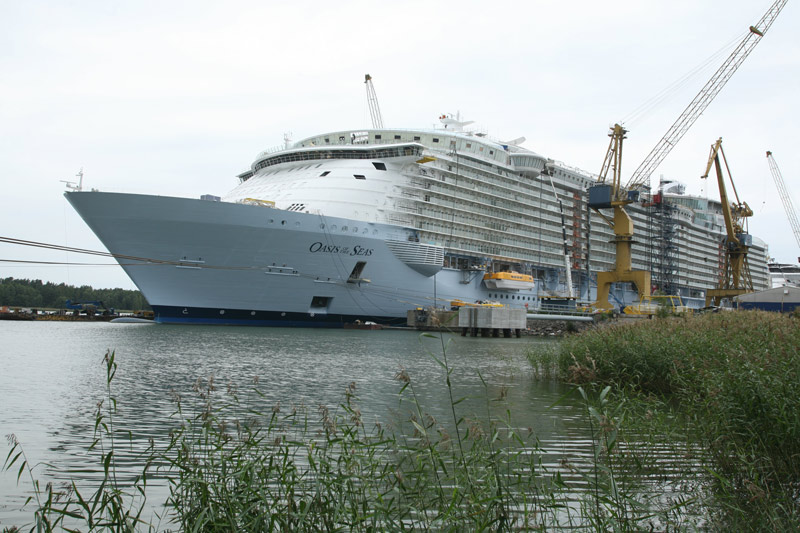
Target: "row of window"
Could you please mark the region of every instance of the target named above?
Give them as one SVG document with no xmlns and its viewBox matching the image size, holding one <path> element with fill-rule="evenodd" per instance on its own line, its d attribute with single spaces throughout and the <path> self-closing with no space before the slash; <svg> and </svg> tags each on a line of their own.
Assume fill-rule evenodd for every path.
<svg viewBox="0 0 800 533">
<path fill-rule="evenodd" d="M 534 299 L 534 297 L 530 296 L 512 294 L 499 293 L 491 294 L 490 292 L 489 297 L 491 298 L 498 299 L 502 299 L 521 300 L 530 301 Z"/>
<path fill-rule="evenodd" d="M 268 157 L 256 163 L 253 168 L 254 171 L 271 166 L 287 162 L 338 159 L 350 159 L 354 160 L 373 159 L 382 159 L 407 156 L 420 156 L 422 151 L 420 146 L 393 146 L 362 150 L 356 149 L 313 150 L 279 154 Z"/>
</svg>

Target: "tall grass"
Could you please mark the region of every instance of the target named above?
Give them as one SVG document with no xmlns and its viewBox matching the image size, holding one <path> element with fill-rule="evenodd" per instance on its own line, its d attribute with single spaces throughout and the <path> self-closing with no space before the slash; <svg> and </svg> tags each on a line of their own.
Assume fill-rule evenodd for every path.
<svg viewBox="0 0 800 533">
<path fill-rule="evenodd" d="M 703 315 L 607 326 L 565 339 L 556 354 L 532 355 L 538 365 L 553 361 L 561 378 L 575 384 L 607 384 L 644 394 L 660 394 L 679 406 L 694 439 L 709 450 L 709 480 L 724 503 L 717 519 L 735 527 L 797 527 L 800 523 L 800 354 L 800 322 L 796 317 L 754 311 Z"/>
<path fill-rule="evenodd" d="M 666 496 L 644 476 L 659 470 L 634 452 L 641 439 L 641 428 L 629 432 L 628 418 L 643 405 L 612 400 L 615 391 L 580 388 L 580 407 L 592 451 L 586 459 L 564 457 L 559 466 L 547 461 L 553 452 L 542 447 L 533 430 L 517 428 L 502 388 L 499 397 L 490 398 L 485 380 L 482 413 L 464 412 L 463 399 L 455 396 L 446 343 L 439 354 L 431 354 L 441 367 L 441 383 L 449 392 L 449 420 L 437 420 L 431 416 L 416 391 L 414 377 L 402 368 L 396 374 L 401 415 L 387 423 L 364 420 L 355 383 L 346 386 L 339 406 L 287 407 L 279 404 L 268 407 L 256 383 L 243 393 L 231 387 L 219 389 L 212 378 L 198 380 L 190 396 L 174 396 L 173 429 L 166 444 L 153 443 L 141 453 L 141 474 L 124 482 L 118 474 L 115 458 L 120 431 L 115 429 L 116 401 L 111 387 L 117 368 L 113 352 L 106 354 L 107 393 L 95 416 L 96 438 L 91 448 L 103 470 L 102 481 L 88 493 L 76 483 L 60 495 L 49 486 L 42 490 L 19 442 L 14 440 L 4 469 L 30 475 L 34 489 L 30 504 L 35 509 L 30 531 L 154 531 L 162 528 L 160 515 L 147 513 L 147 487 L 154 474 L 169 480 L 169 496 L 163 516 L 174 529 L 196 531 L 490 531 L 572 529 L 602 531 L 631 531 L 680 528 L 697 522 L 692 499 Z"/>
</svg>

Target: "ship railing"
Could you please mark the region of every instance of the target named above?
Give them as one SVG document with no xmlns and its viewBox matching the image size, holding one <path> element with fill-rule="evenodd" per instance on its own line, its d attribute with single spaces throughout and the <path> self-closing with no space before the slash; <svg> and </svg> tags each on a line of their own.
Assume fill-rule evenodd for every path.
<svg viewBox="0 0 800 533">
<path fill-rule="evenodd" d="M 260 159 L 265 156 L 281 151 L 286 149 L 286 145 L 278 145 L 266 149 L 261 152 L 257 155 L 256 160 Z"/>
</svg>

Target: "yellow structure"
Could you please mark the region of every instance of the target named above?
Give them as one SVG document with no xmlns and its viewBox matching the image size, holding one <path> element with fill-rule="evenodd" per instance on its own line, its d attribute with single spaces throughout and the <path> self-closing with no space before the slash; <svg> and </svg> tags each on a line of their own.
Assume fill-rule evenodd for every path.
<svg viewBox="0 0 800 533">
<path fill-rule="evenodd" d="M 630 282 L 634 284 L 641 299 L 650 296 L 650 271 L 632 270 L 632 249 L 634 230 L 633 221 L 623 207 L 632 203 L 639 194 L 633 190 L 629 194 L 620 186 L 623 141 L 628 130 L 616 123 L 609 134 L 611 139 L 598 181 L 601 185 L 590 188 L 589 205 L 614 229 L 616 253 L 615 270 L 597 273 L 597 300 L 592 306 L 601 309 L 613 309 L 608 299 L 611 283 L 622 282 Z M 599 209 L 609 207 L 613 209 L 613 221 L 605 216 Z M 610 185 L 604 185 L 610 171 L 612 176 Z"/>
<path fill-rule="evenodd" d="M 616 262 L 614 271 L 600 272 L 597 276 L 597 300 L 592 306 L 601 309 L 612 309 L 608 296 L 611 284 L 617 282 L 632 282 L 637 288 L 640 299 L 650 294 L 650 273 L 646 271 L 633 271 L 631 263 L 631 249 L 633 233 L 633 224 L 623 206 L 638 200 L 639 190 L 645 186 L 654 171 L 693 124 L 700 116 L 765 34 L 788 0 L 776 0 L 758 22 L 749 28 L 743 39 L 695 97 L 635 171 L 624 188 L 620 184 L 622 153 L 622 142 L 627 132 L 621 125 L 615 124 L 610 135 L 611 141 L 597 185 L 589 189 L 589 206 L 601 215 L 614 229 L 616 248 Z M 604 216 L 598 209 L 613 208 L 613 221 Z M 611 186 L 604 183 L 609 170 L 613 170 L 613 178 Z"/>
<path fill-rule="evenodd" d="M 651 316 L 656 314 L 662 309 L 674 314 L 681 313 L 690 313 L 693 311 L 684 305 L 680 297 L 673 295 L 653 295 L 642 299 L 636 304 L 627 306 L 623 309 L 623 313 L 627 315 L 640 315 Z"/>
<path fill-rule="evenodd" d="M 753 215 L 753 211 L 746 203 L 739 200 L 722 146 L 720 137 L 712 146 L 705 172 L 701 178 L 706 179 L 713 163 L 715 169 L 720 196 L 720 201 L 726 228 L 726 237 L 724 243 L 724 264 L 719 283 L 717 287 L 706 291 L 705 307 L 713 305 L 719 306 L 723 298 L 729 298 L 754 291 L 747 257 L 752 238 L 746 231 L 747 218 Z M 735 198 L 735 203 L 730 202 L 725 185 L 725 181 L 720 160 L 721 154 Z"/>
</svg>

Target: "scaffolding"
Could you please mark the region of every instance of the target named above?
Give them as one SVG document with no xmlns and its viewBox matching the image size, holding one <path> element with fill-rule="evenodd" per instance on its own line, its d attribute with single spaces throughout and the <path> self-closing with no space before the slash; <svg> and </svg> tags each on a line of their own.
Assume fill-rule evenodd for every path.
<svg viewBox="0 0 800 533">
<path fill-rule="evenodd" d="M 652 286 L 664 295 L 680 295 L 677 280 L 680 249 L 678 245 L 678 223 L 676 216 L 678 209 L 661 193 L 653 195 L 653 200 L 649 210 L 651 234 L 649 250 L 650 266 L 653 275 Z"/>
</svg>

